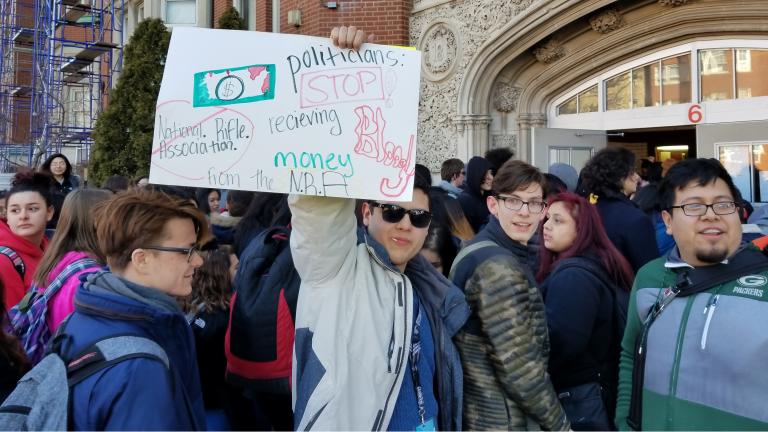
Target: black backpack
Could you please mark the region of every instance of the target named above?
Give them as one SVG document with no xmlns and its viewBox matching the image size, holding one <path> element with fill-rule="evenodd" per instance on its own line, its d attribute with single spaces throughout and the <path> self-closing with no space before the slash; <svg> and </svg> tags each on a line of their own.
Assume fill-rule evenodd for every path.
<svg viewBox="0 0 768 432">
<path fill-rule="evenodd" d="M 235 291 L 230 302 L 230 316 L 225 339 L 225 351 L 227 359 L 226 379 L 231 384 L 257 392 L 279 395 L 289 395 L 295 326 L 295 315 L 300 283 L 300 279 L 295 269 L 289 247 L 290 229 L 286 227 L 275 227 L 266 230 L 251 241 L 242 254 L 235 282 Z"/>
<path fill-rule="evenodd" d="M 609 278 L 605 271 L 596 264 L 588 259 L 579 257 L 564 261 L 554 269 L 558 271 L 568 268 L 579 268 L 588 272 L 599 279 L 604 287 L 611 293 L 613 307 L 612 320 L 612 336 L 609 348 L 608 355 L 612 361 L 607 362 L 600 374 L 600 382 L 603 392 L 602 396 L 609 418 L 613 422 L 615 414 L 618 391 L 619 360 L 621 353 L 621 345 L 627 321 L 627 315 L 630 293 L 626 288 L 618 286 L 613 280 Z"/>
</svg>

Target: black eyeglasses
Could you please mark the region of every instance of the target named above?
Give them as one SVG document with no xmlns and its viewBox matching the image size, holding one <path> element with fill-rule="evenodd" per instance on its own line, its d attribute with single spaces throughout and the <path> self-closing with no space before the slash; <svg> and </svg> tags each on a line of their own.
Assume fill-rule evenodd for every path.
<svg viewBox="0 0 768 432">
<path fill-rule="evenodd" d="M 167 252 L 172 252 L 181 254 L 186 255 L 188 264 L 191 261 L 193 254 L 200 254 L 200 246 L 196 245 L 190 248 L 171 247 L 159 246 L 145 246 L 140 249 L 146 249 Z"/>
<path fill-rule="evenodd" d="M 738 207 L 736 203 L 732 201 L 725 201 L 711 204 L 692 203 L 676 206 L 671 206 L 670 209 L 678 208 L 682 209 L 685 215 L 690 216 L 704 216 L 710 207 L 716 215 L 728 215 L 736 212 Z"/>
<path fill-rule="evenodd" d="M 530 213 L 538 214 L 542 212 L 546 207 L 547 203 L 543 201 L 529 201 L 527 202 L 515 197 L 509 196 L 498 195 L 495 197 L 499 200 L 503 201 L 506 208 L 511 211 L 518 211 L 522 209 L 523 205 L 527 206 Z"/>
<path fill-rule="evenodd" d="M 428 227 L 431 221 L 432 215 L 429 211 L 421 209 L 412 209 L 408 210 L 400 206 L 392 204 L 384 204 L 373 201 L 369 201 L 370 206 L 381 208 L 383 220 L 389 223 L 397 223 L 401 221 L 407 213 L 409 216 L 411 224 L 416 228 L 424 228 Z"/>
</svg>

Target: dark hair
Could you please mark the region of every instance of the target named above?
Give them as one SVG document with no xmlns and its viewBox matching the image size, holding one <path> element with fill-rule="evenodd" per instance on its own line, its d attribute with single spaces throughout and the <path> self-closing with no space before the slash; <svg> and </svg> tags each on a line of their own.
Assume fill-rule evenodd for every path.
<svg viewBox="0 0 768 432">
<path fill-rule="evenodd" d="M 193 189 L 188 187 L 180 186 L 176 186 L 157 184 L 148 184 L 145 189 L 152 191 L 161 193 L 169 196 L 175 198 L 187 201 L 195 201 Z"/>
<path fill-rule="evenodd" d="M 559 253 L 552 252 L 542 245 L 539 250 L 540 266 L 537 275 L 537 281 L 542 282 L 555 267 L 557 263 L 565 259 L 590 253 L 597 255 L 605 271 L 616 284 L 628 290 L 632 286 L 634 275 L 629 263 L 613 244 L 607 235 L 599 213 L 596 207 L 588 203 L 586 199 L 570 192 L 554 195 L 548 200 L 550 206 L 558 201 L 563 203 L 575 221 L 576 229 L 576 237 L 573 244 L 566 250 Z M 540 225 L 539 232 L 539 238 L 543 238 L 544 223 Z"/>
<path fill-rule="evenodd" d="M 600 197 L 616 197 L 621 196 L 622 180 L 631 174 L 635 169 L 635 154 L 625 148 L 617 147 L 603 149 L 596 153 L 587 163 L 581 172 L 580 183 L 580 195 L 587 196 L 594 194 Z"/>
<path fill-rule="evenodd" d="M 38 192 L 42 197 L 49 208 L 53 203 L 51 187 L 52 189 L 53 179 L 49 174 L 41 172 L 36 172 L 29 170 L 24 170 L 15 174 L 11 183 L 11 188 L 7 193 L 5 197 L 6 203 L 11 196 L 17 193 L 26 192 Z"/>
<path fill-rule="evenodd" d="M 662 179 L 662 164 L 655 162 L 651 164 L 646 168 L 646 178 L 649 183 L 659 183 Z"/>
<path fill-rule="evenodd" d="M 566 184 L 557 176 L 553 174 L 549 173 L 543 173 L 546 179 L 545 196 L 553 195 L 564 192 L 567 192 L 568 189 Z"/>
<path fill-rule="evenodd" d="M 60 153 L 55 153 L 48 157 L 44 162 L 41 167 L 41 171 L 52 176 L 54 176 L 50 170 L 50 166 L 54 159 L 61 158 L 65 161 L 66 167 L 65 171 L 63 175 L 64 178 L 68 178 L 72 173 L 72 166 L 70 162 L 66 156 Z"/>
<path fill-rule="evenodd" d="M 455 175 L 460 175 L 465 166 L 463 162 L 459 159 L 455 158 L 451 158 L 446 160 L 442 163 L 440 173 L 441 179 L 450 182 Z"/>
<path fill-rule="evenodd" d="M 164 234 L 166 224 L 169 220 L 177 218 L 190 220 L 194 223 L 197 234 L 197 241 L 200 242 L 208 237 L 208 225 L 206 219 L 190 201 L 145 188 L 120 193 L 109 200 L 99 203 L 94 210 L 97 238 L 100 251 L 104 254 L 108 265 L 114 270 L 124 270 L 131 260 L 131 256 L 134 250 L 151 244 L 161 239 Z"/>
<path fill-rule="evenodd" d="M 422 191 L 426 195 L 428 202 L 428 210 L 431 210 L 431 201 L 429 196 L 429 192 L 431 185 L 431 178 L 429 179 L 424 177 L 423 174 L 419 174 L 419 170 L 415 170 L 414 181 L 414 190 L 418 189 Z"/>
<path fill-rule="evenodd" d="M 48 276 L 65 254 L 71 251 L 85 252 L 104 263 L 104 258 L 99 249 L 92 209 L 97 204 L 112 198 L 113 194 L 103 189 L 75 189 L 65 198 L 57 228 L 38 266 L 34 276 L 34 281 L 40 286 L 46 286 Z"/>
<path fill-rule="evenodd" d="M 442 263 L 442 272 L 444 276 L 448 277 L 454 260 L 458 252 L 456 245 L 453 242 L 450 231 L 444 226 L 439 224 L 430 225 L 422 249 L 432 250 L 439 256 Z"/>
<path fill-rule="evenodd" d="M 195 200 L 201 212 L 207 215 L 215 211 L 211 209 L 208 202 L 208 198 L 211 192 L 216 192 L 219 196 L 219 200 L 221 197 L 221 193 L 218 189 L 202 188 L 197 188 L 195 192 Z M 215 210 L 218 214 L 218 209 Z"/>
<path fill-rule="evenodd" d="M 546 179 L 539 169 L 525 162 L 518 160 L 509 160 L 501 167 L 493 178 L 492 189 L 494 195 L 505 193 L 511 193 L 527 187 L 533 184 L 537 184 L 541 186 L 546 197 Z"/>
<path fill-rule="evenodd" d="M 128 190 L 130 186 L 130 182 L 128 178 L 124 176 L 120 175 L 112 175 L 107 178 L 103 184 L 101 188 L 112 191 L 113 193 L 117 193 L 123 191 Z"/>
<path fill-rule="evenodd" d="M 17 338 L 5 332 L 5 329 L 10 325 L 8 316 L 6 312 L 6 306 L 4 302 L 5 294 L 5 289 L 1 278 L 0 281 L 0 357 L 5 358 L 10 365 L 17 373 L 19 378 L 30 368 L 30 364 L 27 358 L 26 354 Z"/>
<path fill-rule="evenodd" d="M 497 171 L 509 160 L 515 155 L 510 149 L 505 147 L 497 148 L 486 151 L 484 158 L 489 161 L 491 165 L 492 173 L 496 176 Z"/>
<path fill-rule="evenodd" d="M 642 211 L 649 215 L 660 210 L 658 199 L 658 195 L 659 185 L 656 183 L 649 183 L 649 184 L 637 190 L 632 200 Z"/>
<path fill-rule="evenodd" d="M 291 214 L 290 209 L 287 203 L 287 195 L 283 194 L 260 192 L 256 192 L 245 214 L 237 224 L 235 228 L 234 240 L 232 245 L 235 252 L 241 253 L 248 246 L 245 243 L 250 241 L 255 233 L 272 226 L 286 226 L 290 224 L 291 218 Z"/>
<path fill-rule="evenodd" d="M 235 217 L 240 217 L 245 214 L 254 197 L 254 192 L 238 190 L 230 190 L 227 195 L 227 206 L 230 216 Z"/>
<path fill-rule="evenodd" d="M 428 167 L 424 165 L 416 163 L 414 170 L 414 175 L 417 177 L 421 177 L 423 183 L 425 183 L 431 187 L 432 179 L 431 172 Z"/>
<path fill-rule="evenodd" d="M 202 252 L 203 258 L 203 265 L 195 270 L 192 282 L 192 294 L 182 302 L 182 308 L 189 312 L 194 312 L 199 305 L 204 305 L 203 310 L 208 313 L 229 309 L 230 296 L 232 292 L 232 283 L 230 273 L 230 257 L 231 251 L 227 248 L 220 248 Z"/>
<path fill-rule="evenodd" d="M 468 241 L 474 238 L 476 233 L 467 219 L 462 207 L 457 199 L 446 199 L 442 202 L 445 208 L 446 224 L 452 235 L 463 241 Z"/>
<path fill-rule="evenodd" d="M 741 194 L 734 184 L 730 175 L 718 160 L 700 158 L 698 159 L 687 159 L 677 163 L 672 166 L 662 181 L 659 186 L 658 199 L 661 210 L 669 210 L 674 205 L 677 191 L 692 184 L 696 186 L 704 186 L 712 184 L 718 179 L 722 180 L 727 186 L 737 204 Z"/>
</svg>

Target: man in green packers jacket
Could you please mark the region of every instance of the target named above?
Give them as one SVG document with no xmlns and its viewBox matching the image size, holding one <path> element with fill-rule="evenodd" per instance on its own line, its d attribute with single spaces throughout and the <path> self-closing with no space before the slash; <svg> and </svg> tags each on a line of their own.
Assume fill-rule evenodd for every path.
<svg viewBox="0 0 768 432">
<path fill-rule="evenodd" d="M 616 422 L 620 429 L 639 428 L 647 430 L 729 430 L 768 429 L 768 375 L 764 370 L 768 352 L 768 273 L 768 260 L 752 247 L 742 244 L 742 232 L 735 198 L 737 191 L 730 176 L 720 163 L 711 159 L 691 159 L 675 164 L 660 186 L 659 199 L 667 232 L 673 236 L 677 245 L 668 255 L 650 262 L 639 270 L 631 295 L 620 363 L 620 380 Z M 735 272 L 732 279 L 696 293 L 694 287 L 706 287 L 695 282 L 679 291 L 697 273 L 715 271 L 710 283 L 748 260 L 755 261 L 758 270 Z M 654 316 L 643 350 L 638 349 L 637 341 L 642 341 L 645 320 L 650 314 Z M 630 415 L 632 401 L 641 403 L 641 415 Z M 658 314 L 652 314 L 658 305 L 664 305 Z M 645 368 L 638 366 L 644 357 Z M 642 381 L 636 376 L 644 371 Z"/>
</svg>

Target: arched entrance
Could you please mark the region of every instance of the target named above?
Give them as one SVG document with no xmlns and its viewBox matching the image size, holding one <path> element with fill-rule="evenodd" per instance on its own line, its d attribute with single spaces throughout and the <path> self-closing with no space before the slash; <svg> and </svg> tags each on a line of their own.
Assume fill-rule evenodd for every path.
<svg viewBox="0 0 768 432">
<path fill-rule="evenodd" d="M 565 95 L 578 89 L 590 80 L 594 81 L 607 72 L 666 50 L 714 41 L 740 44 L 733 41 L 765 41 L 768 37 L 768 4 L 761 0 L 650 0 L 640 1 L 558 0 L 532 5 L 527 12 L 516 17 L 501 30 L 498 35 L 481 46 L 466 69 L 458 92 L 456 124 L 458 154 L 480 154 L 490 147 L 509 146 L 514 147 L 519 158 L 531 161 L 535 159 L 534 132 L 556 123 L 554 106 Z M 632 112 L 628 110 L 625 117 L 635 119 L 638 127 L 626 127 L 629 123 L 616 120 L 614 113 L 595 113 L 589 115 L 593 124 L 603 125 L 593 134 L 573 135 L 573 139 L 593 141 L 590 137 L 604 133 L 602 142 L 612 139 L 606 132 L 619 129 L 625 130 L 625 136 L 648 133 L 642 119 L 650 110 Z M 688 117 L 689 106 L 700 101 L 695 97 L 689 103 L 679 103 L 683 117 L 669 120 L 658 132 L 688 128 L 689 132 L 675 132 L 692 138 L 694 123 Z M 712 145 L 699 152 L 707 156 L 714 156 L 715 149 Z M 698 58 L 692 57 L 691 64 L 698 65 Z M 699 48 L 691 48 L 694 57 Z"/>
</svg>

